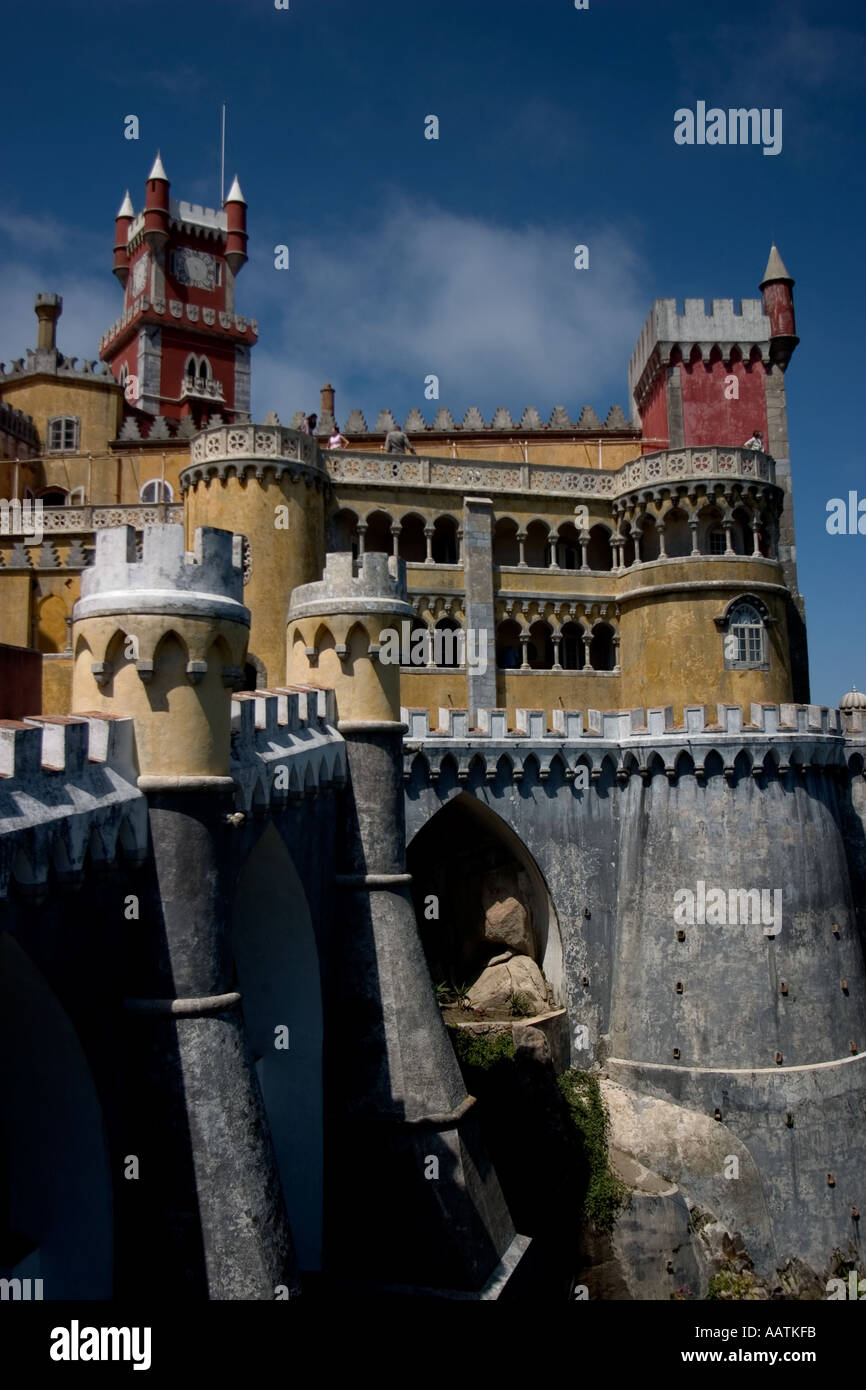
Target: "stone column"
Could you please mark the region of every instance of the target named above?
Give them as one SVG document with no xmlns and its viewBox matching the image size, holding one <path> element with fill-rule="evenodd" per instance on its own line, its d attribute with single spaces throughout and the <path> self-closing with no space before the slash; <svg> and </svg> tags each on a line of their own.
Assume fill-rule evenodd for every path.
<svg viewBox="0 0 866 1390">
<path fill-rule="evenodd" d="M 340 834 L 339 889 L 340 950 L 330 961 L 336 1010 L 326 1024 L 329 1115 L 326 1148 L 325 1264 L 353 1283 L 478 1291 L 514 1240 L 514 1231 L 499 1185 L 479 1138 L 473 1101 L 468 1095 L 438 1008 L 417 928 L 406 867 L 403 774 L 403 723 L 399 721 L 400 669 L 383 664 L 370 680 L 374 656 L 357 659 L 352 670 L 334 670 L 339 729 L 345 738 L 349 773 Z M 313 630 L 324 617 L 339 632 L 362 618 L 378 651 L 380 633 L 412 617 L 405 590 L 405 563 L 370 554 L 355 578 L 341 555 L 329 555 L 324 580 L 295 590 L 288 620 Z M 291 673 L 297 681 L 315 678 L 299 664 Z M 471 561 L 474 531 L 471 511 L 466 528 Z"/>
<path fill-rule="evenodd" d="M 138 785 L 148 798 L 152 848 L 135 923 L 123 923 L 130 959 L 122 1078 L 129 1105 L 122 1136 L 126 1152 L 140 1156 L 140 1178 L 120 1185 L 121 1250 L 136 1252 L 121 1282 L 140 1297 L 272 1300 L 279 1285 L 294 1295 L 299 1288 L 293 1245 L 261 1094 L 245 1035 L 239 995 L 233 988 L 228 933 L 230 833 L 226 818 L 234 809 L 234 785 L 230 772 L 230 685 L 240 677 L 251 617 L 244 603 L 240 537 L 206 527 L 196 531 L 194 556 L 185 555 L 183 528 L 166 524 L 145 529 L 140 563 L 131 526 L 98 532 L 95 564 L 82 575 L 82 593 L 74 611 L 75 646 L 84 638 L 73 681 L 73 710 L 121 711 L 135 718 Z M 136 640 L 137 660 L 129 661 L 114 639 L 119 625 Z"/>
<path fill-rule="evenodd" d="M 396 559 L 399 554 L 399 539 L 401 531 L 401 524 L 393 524 L 390 529 L 393 540 L 392 554 Z"/>
<path fill-rule="evenodd" d="M 433 564 L 432 547 L 432 541 L 434 533 L 434 529 L 431 525 L 424 528 L 424 532 L 426 543 L 426 547 L 425 564 Z"/>
<path fill-rule="evenodd" d="M 592 665 L 591 660 L 591 646 L 592 638 L 591 633 L 583 634 L 583 640 L 585 651 L 584 669 L 591 672 L 595 669 Z"/>
<path fill-rule="evenodd" d="M 527 534 L 525 531 L 518 531 L 517 536 L 519 551 L 519 567 L 526 567 L 525 550 L 525 545 Z"/>
<path fill-rule="evenodd" d="M 563 669 L 560 662 L 560 646 L 562 639 L 561 631 L 560 633 L 552 633 L 551 638 L 554 651 L 554 657 L 552 669 L 557 670 Z"/>
<path fill-rule="evenodd" d="M 521 670 L 527 670 L 532 669 L 528 660 L 528 646 L 530 639 L 530 634 L 527 632 L 521 632 L 519 635 L 519 640 L 521 644 Z"/>
<path fill-rule="evenodd" d="M 579 539 L 581 555 L 581 562 L 580 566 L 581 570 L 586 570 L 589 568 L 588 561 L 588 548 L 590 537 L 589 532 L 581 531 L 579 534 Z"/>
<path fill-rule="evenodd" d="M 700 551 L 698 543 L 698 536 L 699 520 L 697 516 L 691 516 L 688 520 L 688 524 L 692 534 L 692 541 L 691 556 L 700 556 Z"/>
<path fill-rule="evenodd" d="M 492 558 L 492 538 L 493 532 L 492 503 L 489 498 L 465 497 L 464 502 L 464 524 L 465 546 L 463 563 L 465 583 L 465 627 L 476 632 L 476 649 L 480 651 L 481 633 L 486 634 L 487 652 L 486 670 L 466 666 L 467 698 L 471 724 L 475 723 L 476 711 L 480 708 L 493 708 L 497 706 L 496 687 L 494 600 Z"/>
<path fill-rule="evenodd" d="M 358 557 L 359 559 L 365 554 L 365 539 L 368 528 L 368 523 L 359 520 L 357 527 L 358 541 Z"/>
</svg>

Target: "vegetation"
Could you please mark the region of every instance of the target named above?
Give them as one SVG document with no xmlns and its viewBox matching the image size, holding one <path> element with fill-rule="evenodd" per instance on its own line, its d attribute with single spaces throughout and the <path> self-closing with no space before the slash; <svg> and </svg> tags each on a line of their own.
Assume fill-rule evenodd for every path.
<svg viewBox="0 0 866 1390">
<path fill-rule="evenodd" d="M 754 1300 L 757 1296 L 755 1279 L 747 1270 L 739 1274 L 729 1270 L 724 1270 L 710 1278 L 707 1294 L 707 1300 L 739 1301 L 744 1300 Z"/>
<path fill-rule="evenodd" d="M 569 1110 L 573 1124 L 578 1132 L 589 1167 L 589 1178 L 584 1204 L 586 1214 L 600 1230 L 611 1231 L 617 1214 L 627 1197 L 627 1189 L 611 1167 L 608 1155 L 609 1117 L 605 1108 L 597 1078 L 592 1074 L 571 1068 L 558 1078 L 558 1083 Z"/>
<path fill-rule="evenodd" d="M 513 1062 L 515 1054 L 514 1043 L 509 1029 L 481 1032 L 457 1026 L 449 1030 L 456 1053 L 461 1066 L 486 1071 L 504 1062 Z"/>
</svg>

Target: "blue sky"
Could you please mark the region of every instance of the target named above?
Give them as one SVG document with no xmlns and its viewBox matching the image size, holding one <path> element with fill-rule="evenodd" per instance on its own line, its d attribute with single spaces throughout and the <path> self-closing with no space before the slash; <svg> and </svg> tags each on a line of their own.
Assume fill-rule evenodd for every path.
<svg viewBox="0 0 866 1390">
<path fill-rule="evenodd" d="M 833 704 L 853 682 L 866 689 L 866 536 L 828 536 L 825 503 L 854 489 L 866 499 L 861 400 L 864 297 L 864 161 L 866 13 L 862 3 L 679 5 L 664 0 L 592 0 L 584 12 L 568 0 L 299 0 L 278 11 L 271 0 L 120 6 L 113 0 L 88 0 L 88 5 L 17 6 L 4 20 L 4 50 L 22 57 L 5 65 L 0 256 L 0 358 L 8 362 L 35 341 L 34 292 L 50 288 L 65 296 L 58 341 L 65 352 L 95 357 L 99 335 L 118 312 L 122 293 L 110 273 L 114 215 L 127 185 L 138 209 L 154 152 L 160 147 L 175 196 L 215 206 L 219 200 L 219 108 L 228 102 L 227 182 L 237 170 L 249 205 L 250 259 L 238 283 L 238 308 L 260 322 L 253 372 L 253 412 L 313 410 L 326 378 L 336 386 L 338 418 L 359 405 L 371 426 L 383 406 L 402 419 L 413 404 L 432 416 L 422 385 L 428 372 L 440 377 L 440 401 L 459 420 L 472 403 L 488 418 L 502 404 L 518 419 L 524 408 L 593 405 L 602 419 L 615 401 L 629 412 L 625 368 L 654 297 L 754 298 L 773 238 L 794 278 L 800 345 L 786 375 L 801 587 L 807 597 L 813 700 Z M 766 157 L 759 147 L 680 147 L 673 141 L 674 111 L 702 100 L 715 105 L 783 108 L 783 151 Z M 572 247 L 590 246 L 590 270 L 574 271 Z M 275 271 L 273 247 L 290 246 L 291 270 Z M 124 116 L 139 116 L 140 140 L 124 140 Z M 424 120 L 438 115 L 440 139 L 424 140 Z"/>
</svg>

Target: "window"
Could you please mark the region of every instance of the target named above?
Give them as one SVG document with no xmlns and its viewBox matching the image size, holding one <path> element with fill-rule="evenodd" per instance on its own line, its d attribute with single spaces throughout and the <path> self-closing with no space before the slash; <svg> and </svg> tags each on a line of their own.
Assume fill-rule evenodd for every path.
<svg viewBox="0 0 866 1390">
<path fill-rule="evenodd" d="M 726 552 L 726 535 L 723 529 L 716 528 L 710 531 L 708 537 L 710 555 L 724 555 Z"/>
<path fill-rule="evenodd" d="M 120 366 L 118 374 L 118 381 L 121 386 L 125 387 L 129 377 L 129 370 L 128 363 L 124 362 Z"/>
<path fill-rule="evenodd" d="M 171 503 L 173 499 L 173 491 L 171 485 L 158 479 L 152 479 L 145 482 L 140 489 L 140 501 L 145 504 L 153 504 L 162 501 Z"/>
<path fill-rule="evenodd" d="M 64 506 L 67 502 L 67 493 L 64 489 L 57 487 L 48 487 L 40 491 L 38 498 L 42 503 L 44 507 L 59 507 Z"/>
<path fill-rule="evenodd" d="M 48 420 L 48 452 L 68 452 L 77 451 L 79 442 L 80 420 L 76 417 L 61 416 Z"/>
<path fill-rule="evenodd" d="M 765 624 L 760 614 L 752 604 L 743 602 L 736 605 L 729 614 L 724 642 L 725 667 L 755 667 L 764 665 L 766 661 L 765 650 Z"/>
</svg>

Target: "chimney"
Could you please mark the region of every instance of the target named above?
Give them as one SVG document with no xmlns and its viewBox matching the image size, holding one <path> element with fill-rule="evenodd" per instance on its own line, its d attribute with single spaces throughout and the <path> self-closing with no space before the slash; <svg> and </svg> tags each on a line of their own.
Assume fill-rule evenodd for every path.
<svg viewBox="0 0 866 1390">
<path fill-rule="evenodd" d="M 56 323 L 62 311 L 62 296 L 52 293 L 38 293 L 35 300 L 35 310 L 38 321 L 38 327 L 37 350 L 46 350 L 56 349 Z"/>
<path fill-rule="evenodd" d="M 334 411 L 335 394 L 334 388 L 327 382 L 321 389 L 320 430 L 333 430 L 335 426 Z"/>
</svg>

